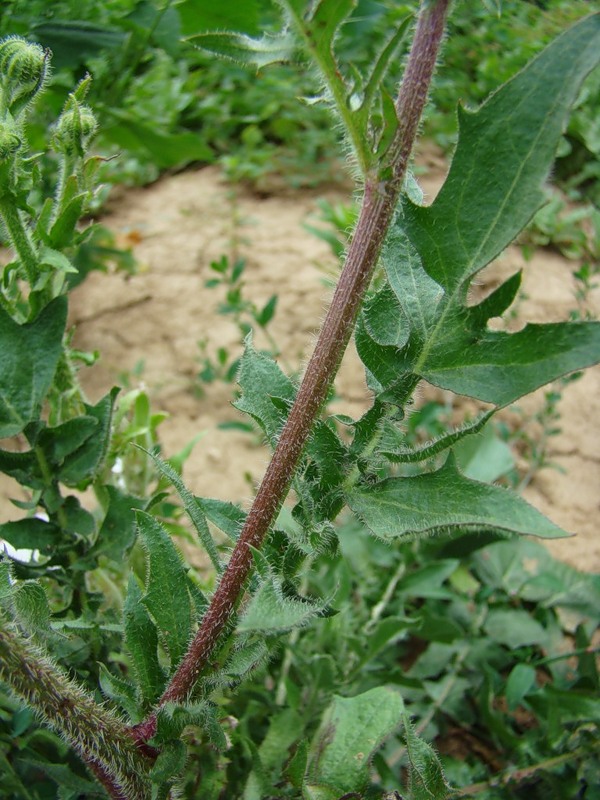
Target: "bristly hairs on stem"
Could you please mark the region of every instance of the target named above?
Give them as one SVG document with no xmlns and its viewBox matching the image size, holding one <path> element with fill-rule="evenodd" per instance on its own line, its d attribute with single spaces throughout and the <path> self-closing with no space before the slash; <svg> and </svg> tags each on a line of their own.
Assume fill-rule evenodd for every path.
<svg viewBox="0 0 600 800">
<path fill-rule="evenodd" d="M 69 677 L 36 645 L 22 634 L 4 616 L 0 614 L 0 678 L 16 696 L 24 701 L 52 728 L 74 748 L 113 800 L 146 800 L 150 795 L 150 782 L 148 775 L 152 762 L 134 742 L 126 725 L 111 711 L 95 702 L 87 692 Z"/>
<path fill-rule="evenodd" d="M 239 605 L 253 562 L 252 549 L 260 547 L 284 500 L 315 420 L 327 396 L 354 328 L 354 324 L 377 263 L 385 236 L 393 218 L 429 89 L 443 35 L 450 0 L 429 0 L 422 4 L 405 72 L 396 101 L 398 125 L 390 146 L 380 163 L 374 165 L 366 175 L 362 207 L 339 281 L 304 376 L 271 460 L 248 515 L 242 532 L 197 633 L 159 702 L 159 706 L 169 702 L 182 702 L 189 694 Z M 156 711 L 132 730 L 137 742 L 145 742 L 156 733 Z"/>
</svg>

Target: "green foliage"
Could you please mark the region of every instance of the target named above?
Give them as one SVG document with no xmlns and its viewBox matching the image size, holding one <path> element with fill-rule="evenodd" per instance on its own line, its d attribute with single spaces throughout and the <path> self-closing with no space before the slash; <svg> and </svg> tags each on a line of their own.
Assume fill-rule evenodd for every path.
<svg viewBox="0 0 600 800">
<path fill-rule="evenodd" d="M 157 419 L 144 392 L 132 391 L 118 405 L 116 389 L 93 406 L 82 396 L 65 330 L 67 300 L 78 247 L 86 237 L 76 227 L 93 194 L 93 163 L 85 154 L 95 129 L 88 78 L 68 98 L 52 138 L 60 168 L 57 189 L 36 212 L 28 202 L 33 170 L 22 135 L 48 66 L 42 51 L 13 38 L 0 44 L 4 133 L 0 182 L 0 211 L 15 260 L 5 268 L 2 286 L 0 428 L 3 436 L 21 435 L 28 449 L 2 449 L 0 466 L 31 493 L 23 517 L 0 526 L 13 551 L 0 562 L 0 678 L 68 742 L 111 796 L 329 800 L 399 796 L 443 799 L 454 785 L 494 798 L 524 796 L 518 781 L 533 778 L 527 797 L 573 796 L 595 786 L 600 684 L 592 643 L 600 593 L 597 579 L 554 562 L 543 547 L 521 534 L 550 538 L 565 533 L 508 489 L 482 482 L 505 475 L 512 463 L 488 422 L 495 411 L 548 382 L 600 361 L 599 323 L 584 321 L 529 326 L 513 334 L 488 329 L 488 321 L 510 309 L 521 279 L 515 275 L 476 306 L 466 303 L 469 284 L 520 233 L 544 199 L 542 188 L 580 86 L 600 58 L 600 15 L 595 15 L 564 33 L 475 112 L 460 110 L 460 138 L 447 180 L 433 205 L 421 206 L 418 187 L 409 179 L 383 247 L 380 274 L 360 313 L 355 339 L 374 399 L 362 418 L 319 416 L 292 476 L 285 476 L 280 453 L 273 464 L 282 488 L 293 488 L 292 502 L 283 508 L 277 495 L 247 514 L 232 503 L 193 496 L 181 478 L 181 457 L 166 462 L 156 450 Z M 40 20 L 37 31 L 60 47 L 65 68 L 98 58 L 100 88 L 107 80 L 106 52 L 118 77 L 113 110 L 94 103 L 114 125 L 111 136 L 139 138 L 160 167 L 201 157 L 202 147 L 188 132 L 149 123 L 160 103 L 131 117 L 126 102 L 180 50 L 181 33 L 222 54 L 262 67 L 276 40 L 274 23 L 259 40 L 262 2 L 212 9 L 194 0 L 157 7 L 148 2 L 126 4 L 122 24 L 111 27 L 105 10 L 82 4 L 90 20 Z M 323 76 L 326 105 L 334 105 L 369 190 L 385 194 L 390 145 L 401 127 L 386 85 L 408 26 L 402 7 L 386 42 L 373 47 L 370 69 L 338 59 L 353 49 L 343 29 L 369 19 L 369 5 L 350 0 L 281 0 L 290 31 Z M 266 329 L 275 311 L 275 297 L 259 308 L 242 297 L 243 262 L 224 259 L 212 265 L 213 283 L 227 292 L 222 312 L 231 314 L 247 342 L 239 364 L 237 408 L 256 424 L 275 453 L 298 387 L 269 354 L 254 349 L 249 326 Z M 55 734 L 41 734 L 29 712 L 4 695 L 0 697 L 0 736 L 10 795 L 37 798 L 93 795 L 89 779 Z M 429 406 L 420 411 L 420 423 L 430 423 L 425 443 L 407 412 L 420 380 L 493 404 L 494 408 L 449 430 Z M 172 538 L 165 499 L 172 486 L 213 566 L 209 575 L 188 569 Z M 215 578 L 232 585 L 233 568 L 248 554 L 254 559 L 236 596 L 210 595 Z M 265 541 L 240 539 L 240 529 L 254 516 L 280 512 Z M 120 480 L 113 470 L 132 442 L 139 447 Z M 460 761 L 451 746 L 460 737 L 479 743 Z M 225 567 L 221 541 L 210 525 L 238 544 Z M 95 490 L 98 506 L 89 512 L 74 490 Z M 197 37 L 195 27 L 230 26 L 231 32 Z M 225 624 L 194 640 L 196 629 L 212 619 Z M 20 46 L 27 57 L 26 70 L 13 59 Z M 327 212 L 340 229 L 349 215 Z M 45 653 L 45 648 L 69 668 L 72 678 Z M 193 684 L 176 690 L 191 668 Z M 95 702 L 99 689 L 110 703 Z"/>
</svg>

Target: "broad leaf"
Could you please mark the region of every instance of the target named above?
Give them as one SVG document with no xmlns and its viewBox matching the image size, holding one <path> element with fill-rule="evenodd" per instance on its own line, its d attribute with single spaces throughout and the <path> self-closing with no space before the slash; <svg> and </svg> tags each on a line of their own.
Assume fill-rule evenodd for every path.
<svg viewBox="0 0 600 800">
<path fill-rule="evenodd" d="M 119 389 L 115 387 L 94 406 L 85 405 L 86 416 L 96 420 L 96 426 L 81 446 L 69 454 L 65 459 L 59 473 L 60 480 L 67 485 L 76 486 L 84 486 L 95 477 L 97 472 L 101 466 L 107 453 L 111 435 L 111 425 L 114 406 Z"/>
<path fill-rule="evenodd" d="M 165 678 L 158 659 L 158 638 L 155 626 L 142 602 L 142 594 L 135 577 L 131 574 L 123 610 L 125 642 L 130 655 L 134 673 L 144 701 L 151 703 L 155 701 L 164 687 Z"/>
<path fill-rule="evenodd" d="M 8 437 L 21 433 L 27 424 L 38 417 L 41 405 L 51 385 L 62 350 L 62 339 L 66 324 L 67 308 L 66 298 L 60 296 L 44 308 L 33 322 L 21 325 L 15 322 L 4 309 L 0 307 L 0 438 Z"/>
<path fill-rule="evenodd" d="M 450 455 L 443 467 L 434 472 L 406 478 L 389 478 L 376 484 L 357 486 L 347 496 L 349 506 L 376 536 L 388 540 L 462 531 L 472 528 L 482 531 L 529 534 L 545 538 L 555 538 L 568 535 L 520 497 L 505 488 L 478 482 L 465 477 L 457 470 L 454 457 Z"/>
<path fill-rule="evenodd" d="M 161 640 L 170 656 L 172 668 L 176 666 L 185 653 L 191 637 L 192 604 L 187 585 L 186 570 L 182 563 L 181 557 L 168 534 L 159 522 L 148 514 L 138 511 L 136 515 L 139 534 L 147 553 L 146 592 L 141 600 L 156 623 L 161 635 Z"/>
<path fill-rule="evenodd" d="M 0 524 L 0 538 L 10 543 L 15 549 L 38 550 L 43 554 L 51 552 L 55 544 L 59 541 L 60 529 L 54 524 L 38 518 L 28 518 Z"/>
<path fill-rule="evenodd" d="M 588 366 L 600 359 L 600 323 L 564 323 L 528 326 L 516 334 L 487 330 L 487 320 L 504 312 L 514 298 L 520 278 L 515 275 L 476 307 L 467 307 L 465 301 L 470 279 L 512 241 L 544 200 L 543 185 L 552 165 L 553 155 L 582 81 L 600 59 L 600 14 L 579 23 L 560 37 L 516 77 L 500 89 L 475 113 L 462 111 L 459 142 L 447 180 L 432 206 L 424 207 L 405 197 L 398 219 L 388 235 L 382 256 L 394 300 L 386 287 L 364 312 L 357 328 L 356 345 L 370 375 L 370 383 L 383 399 L 404 404 L 413 387 L 412 381 L 421 378 L 447 389 L 502 406 L 562 375 Z M 377 322 L 387 314 L 398 326 L 397 340 Z"/>
<path fill-rule="evenodd" d="M 234 542 L 238 539 L 246 518 L 246 513 L 233 503 L 216 499 L 195 497 L 195 499 L 210 522 L 216 526 Z"/>
<path fill-rule="evenodd" d="M 406 200 L 404 207 L 404 222 L 407 233 L 421 256 L 428 274 L 449 293 L 454 292 L 470 277 L 492 260 L 515 238 L 544 201 L 543 183 L 549 173 L 557 146 L 583 79 L 600 61 L 600 15 L 593 15 L 573 26 L 553 42 L 521 72 L 494 94 L 474 113 L 459 108 L 460 135 L 458 144 L 447 179 L 432 206 L 419 207 Z"/>
<path fill-rule="evenodd" d="M 336 798 L 347 792 L 361 792 L 368 780 L 370 760 L 382 743 L 401 724 L 404 705 L 399 693 L 387 687 L 377 687 L 357 696 L 348 698 L 336 696 L 324 715 L 320 728 L 311 744 L 305 787 L 305 797 L 327 797 L 327 790 L 331 791 L 330 797 Z"/>
</svg>

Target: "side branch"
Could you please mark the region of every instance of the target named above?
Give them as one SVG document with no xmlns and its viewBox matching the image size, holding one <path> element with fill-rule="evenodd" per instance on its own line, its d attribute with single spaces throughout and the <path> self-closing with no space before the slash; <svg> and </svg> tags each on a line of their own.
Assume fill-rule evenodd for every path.
<svg viewBox="0 0 600 800">
<path fill-rule="evenodd" d="M 316 418 L 325 401 L 352 333 L 357 316 L 380 254 L 381 248 L 397 204 L 443 36 L 444 26 L 450 0 L 424 0 L 417 24 L 405 74 L 396 104 L 399 121 L 398 131 L 383 164 L 378 165 L 375 173 L 367 176 L 361 210 L 342 273 L 296 398 L 233 553 L 199 629 L 188 651 L 159 702 L 180 702 L 185 699 L 203 669 L 240 600 L 252 563 L 252 547 L 260 547 L 284 500 Z M 156 729 L 156 715 L 153 714 L 134 729 L 135 738 L 142 743 L 152 737 Z"/>
</svg>

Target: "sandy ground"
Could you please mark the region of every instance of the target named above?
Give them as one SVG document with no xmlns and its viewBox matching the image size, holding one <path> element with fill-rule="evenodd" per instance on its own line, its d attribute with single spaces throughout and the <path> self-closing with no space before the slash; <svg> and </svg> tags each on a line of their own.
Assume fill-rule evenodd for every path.
<svg viewBox="0 0 600 800">
<path fill-rule="evenodd" d="M 93 368 L 82 372 L 82 381 L 91 400 L 96 400 L 143 360 L 142 381 L 151 393 L 154 408 L 170 414 L 160 428 L 165 455 L 176 453 L 197 434 L 203 433 L 185 467 L 185 479 L 194 494 L 247 502 L 266 465 L 266 453 L 253 436 L 217 429 L 217 424 L 241 418 L 230 404 L 232 387 L 216 382 L 198 394 L 199 340 L 206 337 L 213 352 L 217 345 L 237 349 L 238 334 L 230 319 L 214 312 L 222 295 L 205 287 L 211 261 L 235 250 L 247 259 L 245 294 L 260 305 L 276 293 L 280 301 L 271 329 L 286 365 L 297 369 L 309 352 L 330 292 L 328 278 L 335 265 L 327 245 L 301 227 L 309 214 L 315 214 L 318 196 L 347 201 L 342 191 L 257 197 L 223 183 L 217 170 L 210 168 L 164 178 L 149 188 L 129 191 L 114 203 L 104 223 L 117 232 L 122 241 L 135 243 L 134 253 L 142 268 L 137 276 L 93 274 L 71 296 L 71 318 L 77 329 L 75 344 L 82 349 L 99 350 L 102 358 Z M 600 540 L 597 521 L 600 496 L 600 371 L 597 367 L 566 388 L 560 407 L 562 433 L 551 438 L 549 456 L 560 469 L 546 468 L 537 473 L 524 494 L 529 501 L 576 537 L 551 543 L 553 552 L 571 564 L 586 570 L 600 570 Z M 519 318 L 535 321 L 564 320 L 575 306 L 572 265 L 550 251 L 540 251 L 526 266 L 523 294 L 517 305 Z M 359 415 L 368 403 L 362 368 L 354 352 L 349 352 L 338 377 L 336 411 Z M 511 248 L 480 279 L 482 293 L 524 265 L 520 249 Z M 420 179 L 430 199 L 440 184 L 443 164 L 433 155 L 429 158 L 430 172 Z M 540 393 L 519 404 L 531 415 L 541 402 Z M 588 302 L 595 315 L 600 311 L 600 291 L 596 288 Z"/>
</svg>

